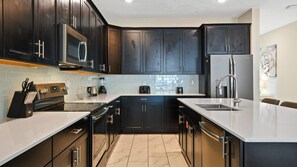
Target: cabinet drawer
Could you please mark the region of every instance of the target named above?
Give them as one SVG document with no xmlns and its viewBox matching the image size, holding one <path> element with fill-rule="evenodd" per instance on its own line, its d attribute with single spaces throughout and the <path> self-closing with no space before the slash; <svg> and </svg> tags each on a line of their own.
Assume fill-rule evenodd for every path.
<svg viewBox="0 0 297 167">
<path fill-rule="evenodd" d="M 161 102 L 163 101 L 163 97 L 161 96 L 133 96 L 129 97 L 125 97 L 125 101 L 128 102 Z"/>
<path fill-rule="evenodd" d="M 87 131 L 87 129 L 88 121 L 83 119 L 65 129 L 57 134 L 53 136 L 53 157 L 55 157 L 66 148 L 83 134 Z"/>
<path fill-rule="evenodd" d="M 49 138 L 36 146 L 32 148 L 26 152 L 15 158 L 2 166 L 3 167 L 17 167 L 21 166 L 28 167 L 41 167 L 46 165 L 50 162 L 52 158 L 51 153 L 52 155 L 52 148 L 51 150 L 52 142 L 52 138 Z"/>
</svg>

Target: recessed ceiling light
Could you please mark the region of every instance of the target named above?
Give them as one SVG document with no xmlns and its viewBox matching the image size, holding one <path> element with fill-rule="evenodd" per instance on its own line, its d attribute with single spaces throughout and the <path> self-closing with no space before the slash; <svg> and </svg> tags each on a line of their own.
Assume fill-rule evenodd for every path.
<svg viewBox="0 0 297 167">
<path fill-rule="evenodd" d="M 129 3 L 133 2 L 133 0 L 125 0 L 125 2 Z"/>
<path fill-rule="evenodd" d="M 223 3 L 227 0 L 217 0 L 217 2 L 222 3 Z"/>
</svg>

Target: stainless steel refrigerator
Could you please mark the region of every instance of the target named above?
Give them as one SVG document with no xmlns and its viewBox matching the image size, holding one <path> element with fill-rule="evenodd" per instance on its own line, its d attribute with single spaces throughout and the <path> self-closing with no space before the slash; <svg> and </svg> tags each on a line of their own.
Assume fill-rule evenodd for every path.
<svg viewBox="0 0 297 167">
<path fill-rule="evenodd" d="M 206 93 L 208 97 L 229 97 L 227 98 L 233 97 L 234 91 L 234 80 L 231 78 L 224 80 L 222 85 L 224 89 L 223 88 L 223 93 L 221 96 L 218 92 L 217 86 L 221 78 L 229 74 L 235 75 L 237 79 L 238 90 L 238 94 L 239 98 L 249 99 L 253 100 L 253 59 L 252 55 L 207 55 L 206 58 L 206 74 L 205 79 Z"/>
</svg>

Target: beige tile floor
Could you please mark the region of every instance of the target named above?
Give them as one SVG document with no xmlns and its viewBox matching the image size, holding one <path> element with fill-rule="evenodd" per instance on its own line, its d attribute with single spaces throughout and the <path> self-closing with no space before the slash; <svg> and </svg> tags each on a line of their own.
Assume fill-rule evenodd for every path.
<svg viewBox="0 0 297 167">
<path fill-rule="evenodd" d="M 178 142 L 177 135 L 163 134 L 147 134 L 127 135 L 123 134 L 125 135 L 121 135 L 116 146 L 115 147 L 107 163 L 107 167 L 188 167 L 188 166 L 181 152 Z"/>
</svg>

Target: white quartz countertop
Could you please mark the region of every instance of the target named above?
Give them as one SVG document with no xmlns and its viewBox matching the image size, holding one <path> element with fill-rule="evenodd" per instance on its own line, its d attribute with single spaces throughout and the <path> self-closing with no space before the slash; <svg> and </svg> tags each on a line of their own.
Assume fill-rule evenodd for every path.
<svg viewBox="0 0 297 167">
<path fill-rule="evenodd" d="M 131 93 L 129 94 L 102 94 L 97 96 L 91 97 L 87 97 L 83 99 L 80 99 L 66 100 L 66 102 L 71 103 L 107 103 L 111 102 L 119 97 L 124 96 L 176 96 L 180 97 L 185 96 L 205 96 L 205 94 L 198 94 L 200 93 L 195 94 L 187 93 L 183 94 L 169 93 L 156 93 L 146 94 L 142 94 L 134 93 L 136 94 Z"/>
<path fill-rule="evenodd" d="M 15 119 L 0 124 L 0 133 L 1 137 L 0 148 L 0 166 L 21 154 L 45 140 L 62 130 L 88 115 L 90 112 L 34 112 L 32 117 Z"/>
<path fill-rule="evenodd" d="M 236 108 L 233 105 L 232 99 L 201 98 L 188 99 L 184 98 L 179 98 L 178 100 L 201 115 L 203 116 L 245 142 L 297 142 L 297 109 L 295 109 L 284 107 L 253 101 L 243 99 L 238 108 L 241 111 L 207 111 L 199 107 L 195 104 L 222 104 Z"/>
</svg>

